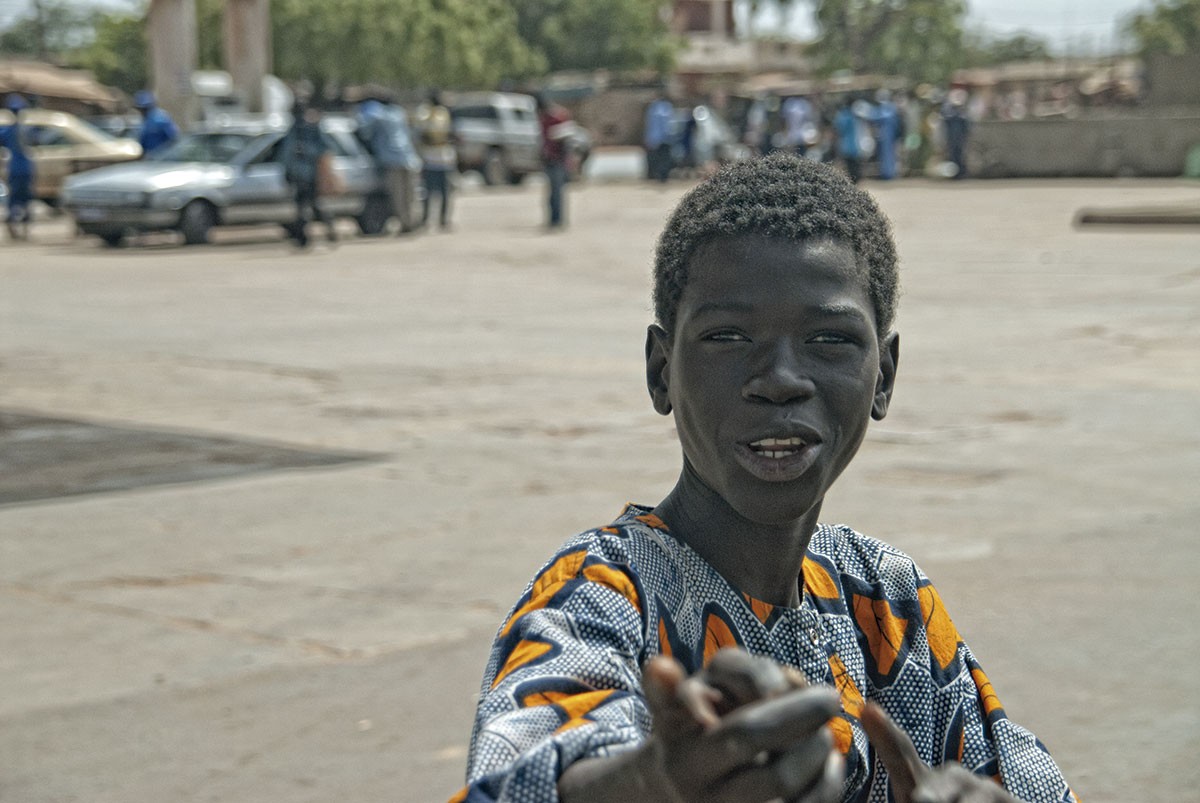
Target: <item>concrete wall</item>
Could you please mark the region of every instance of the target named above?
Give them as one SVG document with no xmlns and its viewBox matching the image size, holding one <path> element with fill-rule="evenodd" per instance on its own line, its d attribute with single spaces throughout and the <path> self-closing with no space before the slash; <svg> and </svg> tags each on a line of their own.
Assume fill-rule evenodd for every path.
<svg viewBox="0 0 1200 803">
<path fill-rule="evenodd" d="M 1149 105 L 1161 106 L 1200 105 L 1200 52 L 1183 55 L 1161 55 L 1151 56 L 1146 59 L 1144 72 L 1145 88 L 1144 102 Z"/>
<path fill-rule="evenodd" d="M 997 121 L 980 122 L 973 126 L 968 146 L 968 169 L 975 177 L 1031 177 L 1178 176 L 1183 173 L 1187 152 L 1200 144 L 1200 106 L 1173 109 L 1156 109 L 1153 114 L 1129 115 L 1048 120 Z"/>
</svg>

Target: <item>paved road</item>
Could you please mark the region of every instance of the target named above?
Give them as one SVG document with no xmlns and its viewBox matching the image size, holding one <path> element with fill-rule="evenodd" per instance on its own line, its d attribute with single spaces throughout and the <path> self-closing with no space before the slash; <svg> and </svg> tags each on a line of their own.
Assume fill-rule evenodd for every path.
<svg viewBox="0 0 1200 803">
<path fill-rule="evenodd" d="M 33 243 L 0 248 L 0 411 L 25 424 L 0 440 L 0 472 L 22 437 L 53 437 L 33 420 L 93 423 L 98 445 L 62 470 L 63 493 L 120 472 L 124 490 L 10 502 L 0 507 L 0 798 L 13 803 L 183 801 L 420 801 L 444 799 L 459 786 L 476 689 L 492 632 L 535 568 L 570 533 L 608 520 L 627 499 L 654 503 L 670 486 L 678 457 L 670 425 L 650 410 L 640 367 L 654 235 L 683 188 L 595 183 L 572 190 L 569 231 L 544 235 L 538 185 L 464 192 L 457 201 L 454 233 L 355 241 L 296 254 L 271 229 L 223 233 L 216 245 L 184 249 L 159 236 L 117 251 L 72 239 L 61 222 L 42 223 Z M 1193 201 L 1200 187 L 1171 181 L 874 185 L 895 222 L 904 261 L 903 356 L 895 405 L 826 505 L 826 515 L 907 548 L 933 577 L 1012 715 L 1042 736 L 1087 801 L 1180 801 L 1200 788 L 1200 710 L 1195 701 L 1200 444 L 1200 234 L 1193 228 L 1071 228 L 1076 208 Z M 171 483 L 148 485 L 143 460 L 172 465 Z M 258 459 L 254 453 L 317 455 L 294 462 Z M 370 456 L 350 463 L 318 459 L 329 454 Z M 25 466 L 42 481 L 55 468 Z"/>
</svg>

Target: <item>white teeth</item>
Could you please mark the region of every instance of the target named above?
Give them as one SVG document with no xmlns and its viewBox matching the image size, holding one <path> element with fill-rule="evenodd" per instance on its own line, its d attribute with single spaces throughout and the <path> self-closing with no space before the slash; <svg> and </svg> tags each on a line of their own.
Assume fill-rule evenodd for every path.
<svg viewBox="0 0 1200 803">
<path fill-rule="evenodd" d="M 799 447 L 803 445 L 804 441 L 798 437 L 790 438 L 768 438 L 750 443 L 751 447 L 767 449 L 766 448 L 783 446 L 788 447 Z"/>
</svg>

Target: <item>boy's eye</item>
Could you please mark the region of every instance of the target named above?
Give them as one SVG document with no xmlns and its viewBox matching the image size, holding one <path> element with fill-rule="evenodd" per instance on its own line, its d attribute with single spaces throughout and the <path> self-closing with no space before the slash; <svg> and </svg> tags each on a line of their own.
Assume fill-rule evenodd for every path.
<svg viewBox="0 0 1200 803">
<path fill-rule="evenodd" d="M 820 344 L 852 344 L 856 342 L 855 338 L 848 335 L 836 332 L 822 332 L 810 338 L 809 342 Z"/>
<path fill-rule="evenodd" d="M 705 335 L 703 339 L 710 341 L 721 342 L 744 342 L 750 340 L 743 334 L 734 330 L 719 330 Z"/>
</svg>

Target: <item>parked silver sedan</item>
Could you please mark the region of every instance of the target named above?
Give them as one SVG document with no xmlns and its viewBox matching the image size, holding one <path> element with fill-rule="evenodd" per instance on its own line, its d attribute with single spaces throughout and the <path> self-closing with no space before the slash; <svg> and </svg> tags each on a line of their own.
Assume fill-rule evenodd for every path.
<svg viewBox="0 0 1200 803">
<path fill-rule="evenodd" d="M 132 231 L 179 230 L 187 244 L 206 243 L 214 226 L 273 223 L 288 224 L 297 217 L 292 191 L 285 179 L 278 148 L 287 127 L 260 123 L 232 124 L 197 130 L 142 161 L 101 168 L 66 179 L 61 200 L 82 233 L 98 235 L 106 244 L 117 246 Z M 321 199 L 327 211 L 334 216 L 354 218 L 364 234 L 379 234 L 385 227 L 392 210 L 370 157 L 354 135 L 352 119 L 328 116 L 321 123 L 335 147 L 333 165 L 345 192 Z"/>
</svg>

